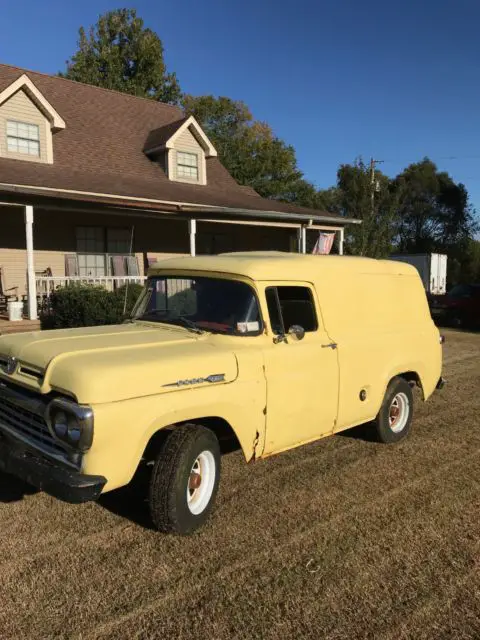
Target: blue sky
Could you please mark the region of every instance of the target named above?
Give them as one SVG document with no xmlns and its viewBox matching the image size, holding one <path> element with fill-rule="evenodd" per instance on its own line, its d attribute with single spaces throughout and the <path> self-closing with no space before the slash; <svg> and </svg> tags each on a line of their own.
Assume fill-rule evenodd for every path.
<svg viewBox="0 0 480 640">
<path fill-rule="evenodd" d="M 158 32 L 164 43 L 168 68 L 177 72 L 183 91 L 194 94 L 216 94 L 246 101 L 256 118 L 267 121 L 278 135 L 296 148 L 300 168 L 319 188 L 333 185 L 338 165 L 361 155 L 386 161 L 381 168 L 391 175 L 426 155 L 468 188 L 473 205 L 480 211 L 480 40 L 478 34 L 480 10 L 479 0 L 404 0 L 400 2 L 373 0 L 298 0 L 294 3 L 286 0 L 184 0 L 180 2 L 139 1 L 134 5 L 149 27 Z M 86 0 L 67 3 L 63 0 L 4 0 L 0 25 L 0 61 L 48 73 L 64 69 L 66 59 L 75 51 L 79 26 L 93 24 L 100 13 L 119 6 L 117 2 Z"/>
</svg>

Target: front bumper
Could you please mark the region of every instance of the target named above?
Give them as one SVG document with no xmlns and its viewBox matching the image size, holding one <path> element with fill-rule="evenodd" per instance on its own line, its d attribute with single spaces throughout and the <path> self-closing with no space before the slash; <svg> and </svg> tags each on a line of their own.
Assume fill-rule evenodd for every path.
<svg viewBox="0 0 480 640">
<path fill-rule="evenodd" d="M 63 466 L 50 460 L 32 448 L 27 447 L 0 433 L 0 470 L 13 475 L 58 499 L 71 503 L 81 503 L 97 499 L 107 481 L 105 477 L 101 476 L 85 475 Z"/>
</svg>

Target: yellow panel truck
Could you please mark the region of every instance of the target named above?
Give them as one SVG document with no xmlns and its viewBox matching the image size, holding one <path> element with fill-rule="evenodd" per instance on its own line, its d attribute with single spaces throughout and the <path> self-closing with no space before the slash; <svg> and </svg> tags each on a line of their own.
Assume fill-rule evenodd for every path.
<svg viewBox="0 0 480 640">
<path fill-rule="evenodd" d="M 212 509 L 220 478 L 221 454 L 238 447 L 248 463 L 368 422 L 380 443 L 397 443 L 408 435 L 412 426 L 414 396 L 411 388 L 418 386 L 425 401 L 442 385 L 442 339 L 431 318 L 423 285 L 416 269 L 408 264 L 364 258 L 251 252 L 210 256 L 170 258 L 153 265 L 131 318 L 120 325 L 36 332 L 0 337 L 0 468 L 61 499 L 76 503 L 97 499 L 101 494 L 129 484 L 140 468 L 149 468 L 147 492 L 152 521 L 159 530 L 187 534 L 203 524 Z"/>
</svg>

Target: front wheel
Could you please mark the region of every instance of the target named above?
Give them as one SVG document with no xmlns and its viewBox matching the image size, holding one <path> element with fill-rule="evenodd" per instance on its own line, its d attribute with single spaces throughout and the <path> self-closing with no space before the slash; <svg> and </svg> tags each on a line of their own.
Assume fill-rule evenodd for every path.
<svg viewBox="0 0 480 640">
<path fill-rule="evenodd" d="M 413 392 L 408 382 L 402 378 L 394 378 L 389 384 L 380 410 L 373 423 L 377 438 L 380 442 L 388 444 L 398 442 L 406 437 L 410 432 L 413 415 Z"/>
<path fill-rule="evenodd" d="M 218 440 L 212 431 L 200 425 L 188 424 L 174 428 L 167 438 L 155 461 L 150 481 L 149 504 L 152 521 L 158 530 L 166 532 L 173 532 L 184 535 L 191 533 L 206 521 L 212 509 L 218 488 L 220 475 L 220 450 Z"/>
</svg>

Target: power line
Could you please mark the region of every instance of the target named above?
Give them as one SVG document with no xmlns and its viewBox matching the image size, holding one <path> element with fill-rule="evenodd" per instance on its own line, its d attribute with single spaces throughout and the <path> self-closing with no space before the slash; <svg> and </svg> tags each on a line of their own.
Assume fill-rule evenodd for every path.
<svg viewBox="0 0 480 640">
<path fill-rule="evenodd" d="M 480 155 L 474 155 L 470 156 L 448 156 L 438 157 L 439 160 L 461 160 L 476 159 L 480 159 Z"/>
<path fill-rule="evenodd" d="M 480 160 L 480 155 L 472 155 L 470 156 L 435 156 L 435 160 Z M 403 157 L 405 158 L 387 159 L 382 162 L 389 163 L 403 163 L 407 162 L 411 163 L 413 158 L 409 158 Z M 423 157 L 431 158 L 426 153 L 422 156 Z"/>
</svg>

